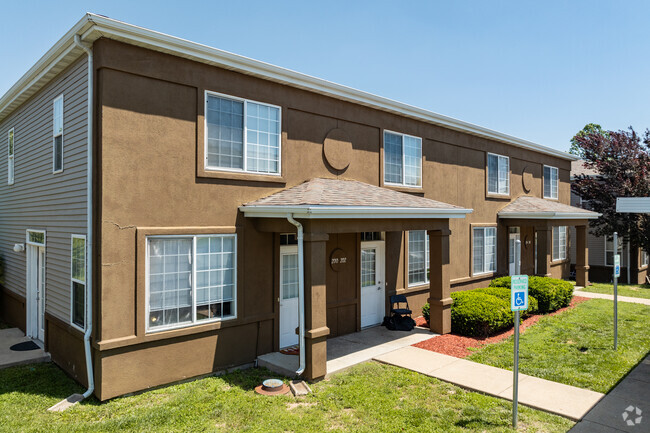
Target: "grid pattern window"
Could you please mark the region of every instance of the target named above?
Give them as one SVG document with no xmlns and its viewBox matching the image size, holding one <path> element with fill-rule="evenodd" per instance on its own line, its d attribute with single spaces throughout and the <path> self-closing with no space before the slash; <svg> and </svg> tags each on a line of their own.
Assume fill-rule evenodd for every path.
<svg viewBox="0 0 650 433">
<path fill-rule="evenodd" d="M 214 95 L 208 93 L 206 97 L 206 156 L 205 165 L 206 169 L 250 172 L 255 173 L 280 174 L 280 133 L 281 129 L 280 108 L 275 106 L 249 101 Z"/>
<path fill-rule="evenodd" d="M 408 234 L 408 265 L 409 285 L 415 285 L 427 283 L 429 280 L 429 238 L 427 232 L 423 230 L 419 231 L 409 231 Z"/>
<path fill-rule="evenodd" d="M 391 184 L 420 187 L 422 184 L 422 138 L 386 131 L 384 133 L 384 183 Z"/>
<path fill-rule="evenodd" d="M 284 246 L 289 245 L 297 245 L 298 241 L 297 240 L 297 235 L 295 234 L 289 233 L 291 234 L 281 234 L 280 237 L 280 245 Z"/>
<path fill-rule="evenodd" d="M 298 255 L 296 251 L 292 249 L 291 250 L 287 249 L 287 251 L 282 253 L 281 258 L 282 265 L 281 269 L 282 275 L 282 281 L 281 294 L 283 300 L 298 298 L 299 284 L 298 261 Z"/>
<path fill-rule="evenodd" d="M 543 194 L 544 198 L 557 199 L 558 197 L 558 170 L 556 167 L 544 166 L 543 173 Z"/>
<path fill-rule="evenodd" d="M 86 293 L 86 237 L 81 235 L 72 235 L 71 240 L 71 297 L 71 323 L 81 329 L 85 329 L 86 305 L 85 297 Z"/>
<path fill-rule="evenodd" d="M 614 266 L 614 244 L 612 236 L 607 236 L 605 243 L 605 266 Z M 618 236 L 618 250 L 617 254 L 622 255 L 623 243 L 623 238 Z"/>
<path fill-rule="evenodd" d="M 361 241 L 381 241 L 382 239 L 382 232 L 362 232 L 361 235 Z"/>
<path fill-rule="evenodd" d="M 64 116 L 63 111 L 64 105 L 63 94 L 53 101 L 53 172 L 58 173 L 63 171 L 63 161 L 64 157 L 63 136 Z"/>
<path fill-rule="evenodd" d="M 160 236 L 148 238 L 148 284 L 148 329 L 154 330 L 235 317 L 236 273 L 236 235 L 201 235 L 199 236 Z"/>
<path fill-rule="evenodd" d="M 493 154 L 488 154 L 488 193 L 504 195 L 509 195 L 509 157 Z"/>
<path fill-rule="evenodd" d="M 7 145 L 8 143 L 8 185 L 14 185 L 14 163 L 15 159 L 14 154 L 15 150 L 14 135 L 14 130 L 13 128 L 8 131 Z"/>
<path fill-rule="evenodd" d="M 496 270 L 496 227 L 479 227 L 473 229 L 473 275 L 476 275 L 495 272 Z"/>
<path fill-rule="evenodd" d="M 567 226 L 557 226 L 553 228 L 553 247 L 552 260 L 565 260 L 567 257 Z"/>
<path fill-rule="evenodd" d="M 361 287 L 375 286 L 376 282 L 376 249 L 373 248 L 361 249 Z"/>
</svg>

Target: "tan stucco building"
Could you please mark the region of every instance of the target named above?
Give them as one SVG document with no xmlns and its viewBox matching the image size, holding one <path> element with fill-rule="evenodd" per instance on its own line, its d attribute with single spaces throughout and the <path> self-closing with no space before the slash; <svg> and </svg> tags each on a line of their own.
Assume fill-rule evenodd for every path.
<svg viewBox="0 0 650 433">
<path fill-rule="evenodd" d="M 570 207 L 569 177 L 573 156 L 524 140 L 336 84 L 89 13 L 82 19 L 0 100 L 0 135 L 11 140 L 11 158 L 0 159 L 0 172 L 12 177 L 0 185 L 0 253 L 5 258 L 6 276 L 0 302 L 2 319 L 23 329 L 51 353 L 53 361 L 86 386 L 94 380 L 94 392 L 100 400 L 232 367 L 251 365 L 258 356 L 296 343 L 304 348 L 304 376 L 312 381 L 325 376 L 327 339 L 379 324 L 389 310 L 388 296 L 404 293 L 416 314 L 427 300 L 431 305 L 431 331 L 450 332 L 451 291 L 486 286 L 493 277 L 514 272 L 514 240 L 521 240 L 521 272 L 559 277 L 569 276 L 569 243 L 576 242 L 578 285 L 588 281 L 586 225 L 594 213 Z M 576 240 L 570 239 L 568 227 L 576 227 Z M 25 252 L 14 251 L 15 244 L 24 244 Z"/>
</svg>

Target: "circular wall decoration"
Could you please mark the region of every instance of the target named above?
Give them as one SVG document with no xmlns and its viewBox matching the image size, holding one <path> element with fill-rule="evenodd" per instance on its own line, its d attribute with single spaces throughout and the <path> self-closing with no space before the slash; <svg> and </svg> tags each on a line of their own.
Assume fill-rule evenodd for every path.
<svg viewBox="0 0 650 433">
<path fill-rule="evenodd" d="M 351 161 L 352 151 L 352 143 L 347 133 L 341 129 L 337 128 L 330 131 L 325 138 L 323 150 L 326 161 L 333 169 L 340 171 L 347 169 Z"/>
<path fill-rule="evenodd" d="M 339 272 L 347 263 L 347 255 L 343 249 L 339 248 L 335 248 L 330 255 L 330 266 L 335 272 Z"/>
<path fill-rule="evenodd" d="M 532 189 L 533 183 L 533 175 L 530 168 L 527 166 L 523 168 L 522 175 L 522 186 L 525 193 L 529 193 Z"/>
</svg>

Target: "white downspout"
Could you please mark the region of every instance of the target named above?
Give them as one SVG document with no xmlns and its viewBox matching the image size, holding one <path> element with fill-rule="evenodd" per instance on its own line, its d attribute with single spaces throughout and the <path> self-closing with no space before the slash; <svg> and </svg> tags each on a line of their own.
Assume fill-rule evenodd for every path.
<svg viewBox="0 0 650 433">
<path fill-rule="evenodd" d="M 84 341 L 88 388 L 82 397 L 87 398 L 93 394 L 95 388 L 93 366 L 91 352 L 90 338 L 92 333 L 93 314 L 92 302 L 93 260 L 93 196 L 92 192 L 93 166 L 93 55 L 92 49 L 83 44 L 79 35 L 74 35 L 74 43 L 85 51 L 88 56 L 88 93 L 87 97 L 88 101 L 87 162 L 87 234 L 86 249 L 87 253 L 86 278 L 86 330 L 84 334 Z"/>
<path fill-rule="evenodd" d="M 304 260 L 303 237 L 303 228 L 301 224 L 293 218 L 292 214 L 290 212 L 287 216 L 287 220 L 297 228 L 298 256 L 298 261 L 299 295 L 298 299 L 299 307 L 299 367 L 295 374 L 300 375 L 304 373 L 306 364 L 305 355 L 305 346 L 304 342 L 305 336 L 305 317 L 304 294 Z"/>
</svg>

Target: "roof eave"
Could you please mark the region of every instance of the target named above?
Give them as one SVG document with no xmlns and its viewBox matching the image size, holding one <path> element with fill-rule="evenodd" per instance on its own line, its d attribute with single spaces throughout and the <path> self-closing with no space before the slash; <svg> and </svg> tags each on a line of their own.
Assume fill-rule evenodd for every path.
<svg viewBox="0 0 650 433">
<path fill-rule="evenodd" d="M 286 218 L 289 213 L 295 218 L 306 219 L 378 219 L 382 218 L 399 219 L 448 219 L 463 218 L 474 210 L 459 208 L 442 209 L 426 208 L 392 207 L 360 206 L 338 206 L 306 205 L 288 206 L 280 205 L 276 206 L 270 205 L 245 205 L 238 208 L 246 217 L 263 218 Z"/>
<path fill-rule="evenodd" d="M 506 134 L 376 95 L 245 57 L 169 35 L 93 14 L 87 14 L 40 59 L 0 100 L 0 121 L 16 107 L 8 104 L 26 91 L 32 91 L 23 101 L 41 88 L 31 89 L 32 79 L 43 65 L 49 65 L 50 69 L 58 58 L 57 50 L 64 46 L 72 46 L 74 34 L 80 34 L 85 42 L 92 43 L 101 36 L 130 43 L 158 51 L 213 65 L 289 85 L 325 95 L 423 121 L 484 138 L 493 140 L 567 160 L 578 160 L 576 156 Z"/>
<path fill-rule="evenodd" d="M 505 219 L 548 219 L 552 220 L 589 219 L 596 219 L 602 215 L 594 212 L 586 213 L 550 212 L 508 212 L 506 213 L 499 213 L 497 217 Z"/>
</svg>

